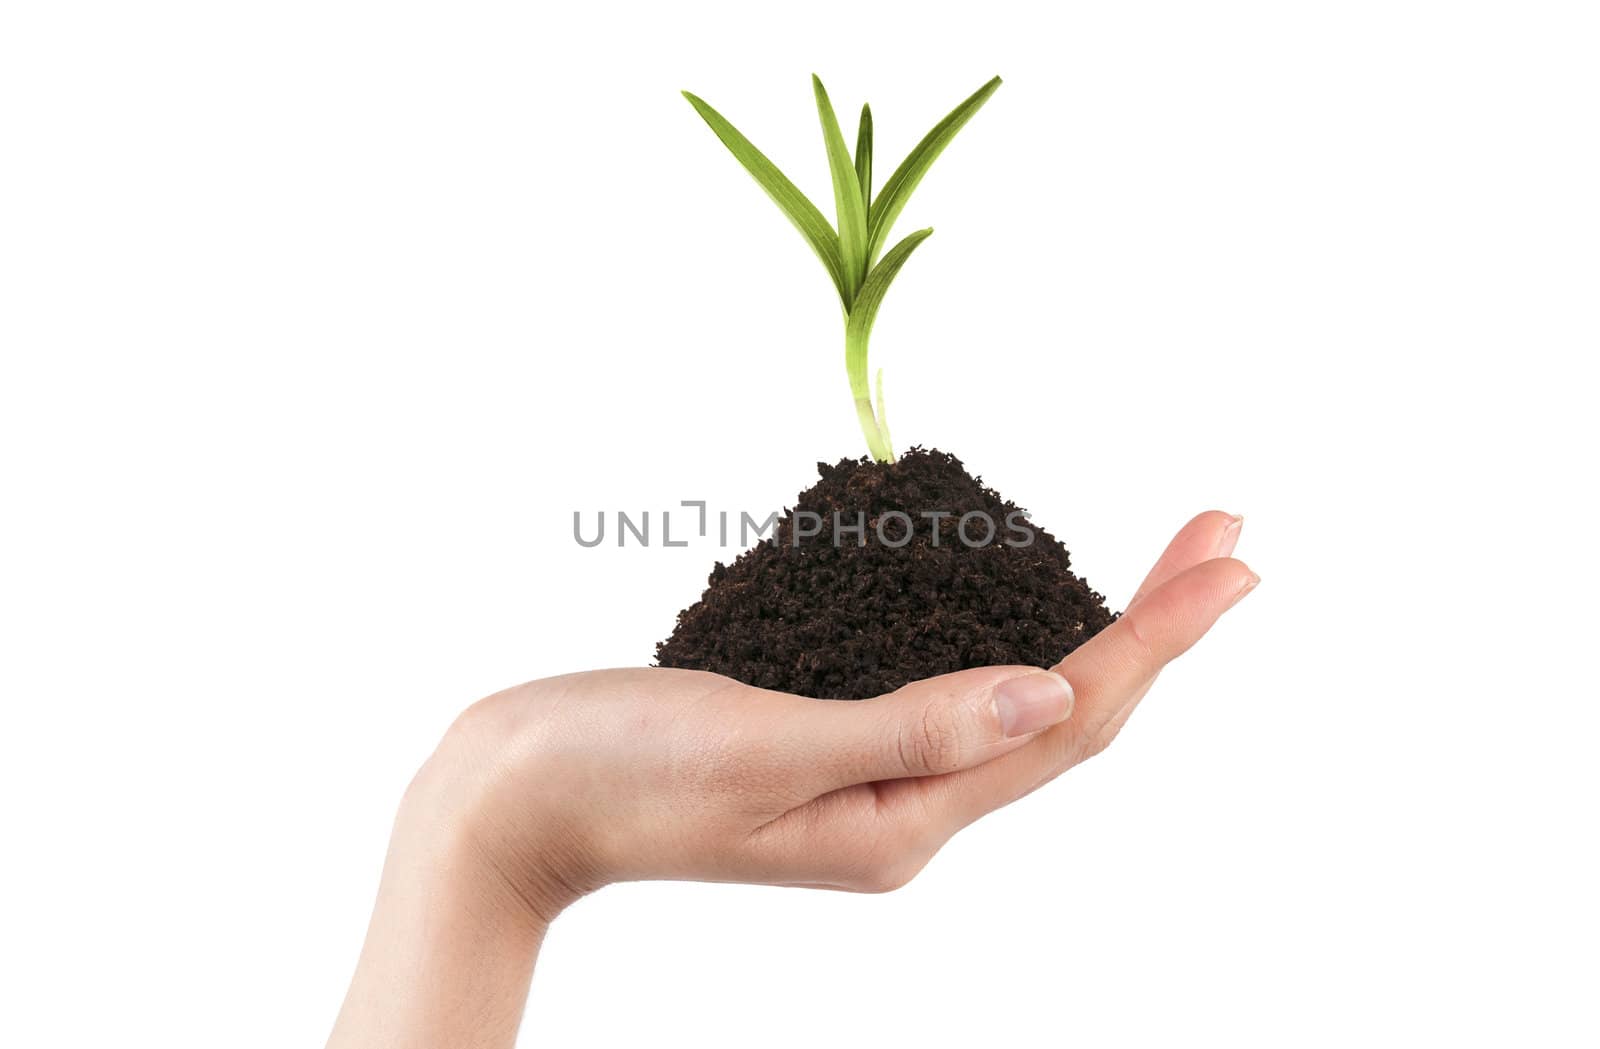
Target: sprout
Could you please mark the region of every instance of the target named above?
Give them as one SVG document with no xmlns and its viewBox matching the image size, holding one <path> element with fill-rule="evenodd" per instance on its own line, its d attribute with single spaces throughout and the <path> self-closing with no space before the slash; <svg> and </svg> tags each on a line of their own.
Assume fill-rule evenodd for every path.
<svg viewBox="0 0 1600 1049">
<path fill-rule="evenodd" d="M 862 429 L 873 459 L 891 463 L 894 458 L 884 405 L 881 368 L 875 377 L 876 406 L 868 380 L 867 351 L 873 321 L 890 284 L 914 249 L 933 232 L 929 228 L 912 233 L 884 253 L 882 247 L 907 200 L 940 153 L 1002 83 L 997 75 L 938 123 L 915 147 L 874 196 L 872 190 L 872 119 L 869 106 L 862 107 L 854 156 L 850 152 L 822 82 L 813 75 L 814 93 L 828 156 L 837 220 L 837 229 L 777 167 L 711 106 L 685 90 L 686 98 L 726 146 L 804 236 L 825 267 L 839 295 L 845 315 L 846 368 Z"/>
</svg>

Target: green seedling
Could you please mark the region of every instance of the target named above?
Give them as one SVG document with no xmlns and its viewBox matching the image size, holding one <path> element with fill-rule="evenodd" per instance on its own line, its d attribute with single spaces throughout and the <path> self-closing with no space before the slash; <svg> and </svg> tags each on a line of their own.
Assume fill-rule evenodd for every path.
<svg viewBox="0 0 1600 1049">
<path fill-rule="evenodd" d="M 825 267 L 839 295 L 844 310 L 846 369 L 860 424 L 873 459 L 893 463 L 894 457 L 884 404 L 882 370 L 876 373 L 876 406 L 868 380 L 868 338 L 887 289 L 914 249 L 933 232 L 931 228 L 913 232 L 884 253 L 883 246 L 909 197 L 940 153 L 1002 83 L 997 75 L 943 118 L 915 147 L 874 196 L 872 185 L 873 124 L 869 106 L 862 106 L 854 155 L 850 152 L 822 82 L 813 75 L 813 86 L 830 168 L 838 229 L 777 167 L 716 110 L 692 93 L 682 92 L 713 131 L 804 236 Z"/>
</svg>

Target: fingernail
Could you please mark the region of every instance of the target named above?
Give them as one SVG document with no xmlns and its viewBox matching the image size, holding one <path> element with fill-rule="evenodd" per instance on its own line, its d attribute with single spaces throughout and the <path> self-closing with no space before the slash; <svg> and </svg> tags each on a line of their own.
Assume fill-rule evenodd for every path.
<svg viewBox="0 0 1600 1049">
<path fill-rule="evenodd" d="M 1260 580 L 1259 576 L 1252 571 L 1249 576 L 1248 580 L 1243 584 L 1230 603 L 1229 608 L 1233 607 L 1253 590 L 1259 584 Z"/>
<path fill-rule="evenodd" d="M 1241 531 L 1243 520 L 1243 515 L 1232 515 L 1219 540 L 1217 550 L 1216 557 L 1223 558 L 1231 556 L 1237 544 Z"/>
<path fill-rule="evenodd" d="M 1047 671 L 1006 680 L 996 687 L 995 702 L 1003 735 L 1008 739 L 1032 733 L 1064 721 L 1072 714 L 1074 695 L 1070 682 L 1057 673 Z"/>
</svg>

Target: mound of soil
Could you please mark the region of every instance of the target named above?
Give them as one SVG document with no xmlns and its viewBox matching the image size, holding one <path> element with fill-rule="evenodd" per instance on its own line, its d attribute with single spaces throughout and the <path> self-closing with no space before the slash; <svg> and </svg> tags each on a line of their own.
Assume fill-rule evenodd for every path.
<svg viewBox="0 0 1600 1049">
<path fill-rule="evenodd" d="M 914 447 L 893 464 L 846 459 L 833 466 L 818 463 L 821 479 L 782 516 L 774 533 L 727 565 L 716 564 L 701 600 L 679 614 L 676 630 L 656 650 L 657 665 L 717 672 L 754 685 L 817 698 L 858 699 L 877 696 L 920 678 L 996 663 L 1050 667 L 1114 620 L 1102 597 L 1071 571 L 1068 550 L 946 453 Z"/>
</svg>

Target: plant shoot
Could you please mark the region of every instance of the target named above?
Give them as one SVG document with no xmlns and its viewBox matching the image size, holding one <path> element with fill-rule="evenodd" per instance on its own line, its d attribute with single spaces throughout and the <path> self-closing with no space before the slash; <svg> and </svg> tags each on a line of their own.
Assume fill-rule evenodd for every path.
<svg viewBox="0 0 1600 1049">
<path fill-rule="evenodd" d="M 875 387 L 868 382 L 868 338 L 887 289 L 913 251 L 933 232 L 930 228 L 915 231 L 884 252 L 891 229 L 917 185 L 954 136 L 999 87 L 1001 79 L 995 76 L 947 115 L 915 147 L 875 195 L 872 186 L 873 122 L 869 106 L 862 106 L 854 153 L 850 151 L 822 81 L 813 75 L 813 89 L 831 173 L 837 228 L 778 168 L 716 110 L 689 91 L 683 94 L 712 130 L 801 233 L 826 268 L 840 298 L 844 313 L 846 369 L 860 424 L 872 457 L 879 462 L 895 461 L 883 399 L 882 369 L 877 370 Z"/>
</svg>

